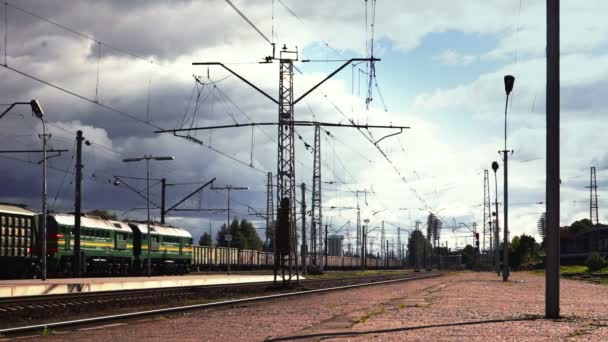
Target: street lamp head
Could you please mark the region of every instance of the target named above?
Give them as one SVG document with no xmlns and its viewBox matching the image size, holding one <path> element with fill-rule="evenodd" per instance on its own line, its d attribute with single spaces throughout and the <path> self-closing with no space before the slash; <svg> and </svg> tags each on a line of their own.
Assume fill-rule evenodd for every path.
<svg viewBox="0 0 608 342">
<path fill-rule="evenodd" d="M 115 179 L 113 183 L 114 186 L 119 186 L 121 184 L 119 180 L 117 179 Z"/>
<path fill-rule="evenodd" d="M 157 160 L 172 160 L 176 159 L 172 156 L 162 156 L 160 157 L 155 157 L 152 159 Z"/>
<path fill-rule="evenodd" d="M 142 160 L 144 158 L 126 158 L 121 161 L 125 162 L 134 162 Z"/>
<path fill-rule="evenodd" d="M 499 164 L 495 161 L 493 161 L 492 164 L 492 168 L 494 172 L 498 172 L 497 171 L 499 167 Z"/>
<path fill-rule="evenodd" d="M 32 111 L 37 118 L 42 119 L 44 115 L 44 113 L 38 101 L 36 100 L 32 100 L 31 99 L 30 104 Z"/>
<path fill-rule="evenodd" d="M 513 89 L 515 77 L 511 75 L 508 75 L 504 76 L 504 82 L 506 94 L 509 95 Z"/>
</svg>

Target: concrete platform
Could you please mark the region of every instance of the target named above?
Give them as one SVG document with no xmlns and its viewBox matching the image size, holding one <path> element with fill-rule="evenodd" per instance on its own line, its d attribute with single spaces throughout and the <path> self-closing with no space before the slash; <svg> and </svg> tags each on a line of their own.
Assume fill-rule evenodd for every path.
<svg viewBox="0 0 608 342">
<path fill-rule="evenodd" d="M 231 274 L 219 274 L 215 275 L 194 275 L 172 276 L 137 277 L 80 278 L 50 279 L 43 281 L 39 279 L 15 280 L 0 280 L 0 298 L 73 293 L 126 290 L 205 285 L 215 285 L 244 283 L 265 282 L 273 280 L 273 274 L 263 275 Z"/>
</svg>

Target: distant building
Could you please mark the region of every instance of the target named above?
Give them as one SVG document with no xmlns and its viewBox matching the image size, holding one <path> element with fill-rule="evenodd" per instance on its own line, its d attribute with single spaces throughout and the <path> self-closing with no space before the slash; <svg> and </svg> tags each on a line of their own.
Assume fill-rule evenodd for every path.
<svg viewBox="0 0 608 342">
<path fill-rule="evenodd" d="M 342 243 L 343 245 L 344 236 L 340 235 L 331 235 L 327 237 L 328 251 L 328 255 L 331 256 L 343 256 L 343 248 Z"/>
</svg>

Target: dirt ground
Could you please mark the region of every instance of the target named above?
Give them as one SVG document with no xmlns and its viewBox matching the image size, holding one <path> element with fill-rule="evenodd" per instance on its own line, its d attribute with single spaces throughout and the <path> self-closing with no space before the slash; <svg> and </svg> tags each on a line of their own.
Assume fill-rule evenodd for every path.
<svg viewBox="0 0 608 342">
<path fill-rule="evenodd" d="M 505 283 L 493 273 L 460 272 L 436 278 L 270 301 L 126 322 L 87 327 L 76 331 L 59 331 L 43 340 L 54 341 L 265 341 L 317 341 L 321 340 L 358 341 L 474 341 L 523 340 L 527 341 L 562 340 L 608 341 L 608 286 L 565 280 L 561 280 L 561 311 L 563 318 L 556 320 L 544 320 L 544 276 L 528 273 L 513 273 L 509 282 Z M 39 335 L 23 339 L 41 339 Z"/>
</svg>

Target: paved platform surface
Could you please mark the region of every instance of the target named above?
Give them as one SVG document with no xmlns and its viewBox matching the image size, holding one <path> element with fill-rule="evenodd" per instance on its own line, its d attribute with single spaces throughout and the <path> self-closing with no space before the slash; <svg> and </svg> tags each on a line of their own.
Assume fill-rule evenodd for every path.
<svg viewBox="0 0 608 342">
<path fill-rule="evenodd" d="M 38 279 L 16 280 L 0 280 L 0 298 L 19 296 L 29 296 L 38 295 L 61 294 L 83 292 L 112 291 L 119 290 L 185 286 L 202 285 L 216 285 L 241 283 L 264 282 L 273 280 L 273 275 L 231 274 L 232 275 L 220 274 L 212 275 L 207 274 L 201 275 L 162 276 L 144 277 L 117 277 L 95 278 L 80 278 L 48 279 L 44 281 Z"/>
<path fill-rule="evenodd" d="M 50 341 L 131 341 L 135 340 L 156 341 L 178 340 L 185 341 L 437 341 L 608 341 L 608 287 L 562 279 L 562 319 L 548 320 L 542 318 L 544 310 L 544 276 L 527 273 L 514 273 L 509 282 L 503 283 L 495 274 L 465 272 L 429 279 L 335 292 L 257 303 L 123 322 L 110 322 L 73 331 L 58 331 L 54 336 L 44 339 Z M 33 336 L 29 340 L 41 338 Z"/>
</svg>

